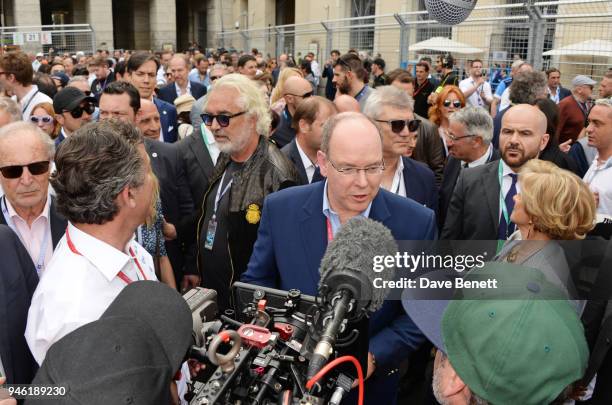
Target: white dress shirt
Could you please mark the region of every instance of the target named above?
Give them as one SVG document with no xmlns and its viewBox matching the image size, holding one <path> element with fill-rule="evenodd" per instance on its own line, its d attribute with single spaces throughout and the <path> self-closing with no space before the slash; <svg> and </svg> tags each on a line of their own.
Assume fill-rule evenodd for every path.
<svg viewBox="0 0 612 405">
<path fill-rule="evenodd" d="M 147 280 L 157 280 L 151 255 L 132 239 L 123 252 L 84 232 L 69 223 L 66 233 L 59 243 L 52 258 L 41 278 L 33 297 L 29 311 L 25 337 L 31 351 L 38 364 L 42 363 L 50 346 L 66 335 L 83 325 L 97 320 L 127 284 L 118 276 L 121 271 L 133 281 L 144 279 L 135 263 L 139 263 Z M 78 253 L 74 253 L 68 243 L 69 238 Z M 131 249 L 135 258 L 128 253 Z"/>
<path fill-rule="evenodd" d="M 477 167 L 486 163 L 490 157 L 492 153 L 492 146 L 490 143 L 489 146 L 487 150 L 482 156 L 477 159 L 473 161 L 468 163 L 468 168 L 470 168 Z"/>
<path fill-rule="evenodd" d="M 309 183 L 312 183 L 312 179 L 316 170 L 316 166 L 311 160 L 304 152 L 296 138 L 296 145 L 304 167 L 308 180 Z"/>
<path fill-rule="evenodd" d="M 191 87 L 190 83 L 191 83 L 188 79 L 187 81 L 186 91 L 184 94 L 181 90 L 180 86 L 175 82 L 175 87 L 177 95 L 177 98 L 185 94 L 192 95 L 191 91 Z"/>
<path fill-rule="evenodd" d="M 217 160 L 220 153 L 219 149 L 214 138 L 214 136 L 210 130 L 202 123 L 201 126 L 201 132 L 205 145 L 207 148 L 210 156 L 214 165 L 216 165 Z"/>
<path fill-rule="evenodd" d="M 505 109 L 511 105 L 511 102 L 509 98 L 510 88 L 511 87 L 507 87 L 504 91 L 501 96 L 501 99 L 499 107 L 499 111 L 501 111 Z"/>
<path fill-rule="evenodd" d="M 584 181 L 593 192 L 597 192 L 599 195 L 599 203 L 597 207 L 597 213 L 607 216 L 612 216 L 612 157 L 609 158 L 604 162 L 600 164 L 598 159 L 599 155 L 597 153 L 589 169 L 584 177 Z"/>
<path fill-rule="evenodd" d="M 403 159 L 400 157 L 392 182 L 391 187 L 387 189 L 381 183 L 381 187 L 385 188 L 386 190 L 403 197 L 407 197 L 406 191 L 405 182 L 403 178 L 403 172 L 404 168 Z"/>
</svg>

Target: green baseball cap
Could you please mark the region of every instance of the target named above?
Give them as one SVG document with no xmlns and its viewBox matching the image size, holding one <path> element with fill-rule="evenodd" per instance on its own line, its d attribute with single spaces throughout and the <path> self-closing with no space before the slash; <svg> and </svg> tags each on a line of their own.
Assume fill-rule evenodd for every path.
<svg viewBox="0 0 612 405">
<path fill-rule="evenodd" d="M 452 366 L 471 391 L 480 397 L 496 405 L 513 404 L 548 404 L 558 396 L 566 386 L 582 378 L 586 368 L 589 353 L 582 325 L 576 312 L 576 307 L 559 288 L 549 282 L 543 273 L 535 269 L 501 263 L 488 263 L 485 267 L 470 272 L 464 279 L 478 281 L 494 278 L 497 282 L 498 289 L 481 289 L 465 288 L 457 290 L 453 300 L 449 302 L 442 318 L 441 333 L 445 351 Z"/>
</svg>

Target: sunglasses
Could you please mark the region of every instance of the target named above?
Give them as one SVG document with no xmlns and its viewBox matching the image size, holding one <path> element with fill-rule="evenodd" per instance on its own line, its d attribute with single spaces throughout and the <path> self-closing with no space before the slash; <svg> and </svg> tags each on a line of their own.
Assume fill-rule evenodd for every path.
<svg viewBox="0 0 612 405">
<path fill-rule="evenodd" d="M 36 162 L 25 165 L 17 165 L 7 166 L 0 168 L 0 171 L 5 178 L 10 179 L 16 179 L 21 177 L 23 173 L 23 168 L 27 167 L 29 172 L 33 175 L 40 175 L 48 172 L 50 163 L 49 161 L 39 161 L 41 162 Z"/>
<path fill-rule="evenodd" d="M 457 100 L 452 101 L 447 99 L 448 100 L 444 100 L 443 105 L 445 107 L 450 107 L 451 105 L 451 104 L 456 108 L 461 108 L 462 104 L 461 101 Z"/>
<path fill-rule="evenodd" d="M 72 117 L 76 119 L 82 118 L 83 112 L 85 112 L 90 115 L 92 115 L 95 111 L 95 106 L 94 104 L 89 102 L 83 105 L 80 105 L 71 111 L 69 111 Z"/>
<path fill-rule="evenodd" d="M 295 97 L 308 98 L 312 96 L 313 96 L 313 92 L 311 91 L 312 92 L 308 92 L 301 95 L 295 94 L 287 93 L 287 95 L 291 95 Z"/>
<path fill-rule="evenodd" d="M 40 122 L 47 124 L 51 123 L 53 120 L 53 118 L 52 117 L 48 115 L 43 115 L 45 116 L 32 116 L 30 117 L 30 121 L 35 124 L 37 124 Z"/>
<path fill-rule="evenodd" d="M 213 81 L 214 81 L 222 77 L 223 76 L 210 76 L 210 80 Z"/>
<path fill-rule="evenodd" d="M 407 125 L 409 132 L 413 132 L 417 131 L 420 125 L 421 121 L 417 119 L 412 120 L 375 120 L 378 122 L 382 122 L 387 123 L 390 125 L 392 132 L 399 134 L 403 131 Z"/>
<path fill-rule="evenodd" d="M 212 126 L 213 121 L 215 118 L 220 127 L 227 127 L 230 123 L 230 119 L 241 115 L 246 113 L 248 111 L 243 111 L 238 113 L 230 115 L 226 114 L 212 115 L 214 114 L 205 113 L 201 114 L 201 118 L 206 126 Z"/>
</svg>

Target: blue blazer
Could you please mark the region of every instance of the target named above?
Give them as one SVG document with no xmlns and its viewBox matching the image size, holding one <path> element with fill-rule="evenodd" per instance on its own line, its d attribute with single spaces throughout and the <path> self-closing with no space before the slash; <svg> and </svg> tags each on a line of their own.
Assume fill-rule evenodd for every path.
<svg viewBox="0 0 612 405">
<path fill-rule="evenodd" d="M 2 251 L 2 259 L 0 263 L 0 356 L 6 375 L 8 384 L 30 384 L 37 369 L 37 365 L 31 354 L 24 336 L 31 299 L 38 282 L 38 278 L 34 264 L 16 234 L 7 225 L 0 225 L 0 251 Z"/>
<path fill-rule="evenodd" d="M 153 101 L 157 108 L 160 115 L 160 124 L 161 124 L 164 142 L 168 143 L 172 143 L 176 142 L 178 138 L 177 131 L 178 124 L 177 121 L 177 111 L 174 105 L 155 97 L 154 96 Z"/>
<path fill-rule="evenodd" d="M 264 203 L 258 235 L 248 267 L 241 280 L 245 282 L 286 290 L 296 288 L 309 295 L 317 295 L 320 263 L 327 247 L 326 218 L 322 212 L 323 193 L 325 181 L 286 189 L 269 195 Z M 387 376 L 389 370 L 395 367 L 426 339 L 404 311 L 399 300 L 389 300 L 370 318 L 370 334 L 369 351 L 374 354 L 377 364 L 377 371 L 367 385 L 366 396 L 373 403 L 395 404 L 397 390 L 397 373 Z M 390 229 L 396 240 L 432 240 L 438 236 L 434 212 L 409 199 L 398 196 L 381 189 L 371 204 L 370 218 L 379 221 Z"/>
<path fill-rule="evenodd" d="M 174 101 L 178 96 L 176 90 L 175 84 L 176 83 L 172 82 L 167 85 L 159 89 L 158 93 L 158 97 L 162 100 L 174 106 Z M 207 91 L 204 86 L 194 81 L 190 81 L 191 90 L 191 94 L 196 100 L 205 95 Z"/>
<path fill-rule="evenodd" d="M 403 175 L 407 197 L 410 198 L 432 210 L 437 214 L 438 208 L 438 188 L 435 183 L 435 177 L 433 172 L 426 164 L 407 157 L 402 157 L 404 166 Z"/>
</svg>

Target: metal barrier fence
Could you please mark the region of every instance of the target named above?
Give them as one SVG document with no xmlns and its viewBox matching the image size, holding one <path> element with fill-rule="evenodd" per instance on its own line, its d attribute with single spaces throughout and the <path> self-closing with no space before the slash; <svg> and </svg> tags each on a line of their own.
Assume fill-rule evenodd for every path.
<svg viewBox="0 0 612 405">
<path fill-rule="evenodd" d="M 538 68 L 558 67 L 562 73 L 562 80 L 566 86 L 575 74 L 587 74 L 598 80 L 612 65 L 612 0 L 561 0 L 547 1 L 523 0 L 519 3 L 476 7 L 467 20 L 456 26 L 447 26 L 429 19 L 427 11 L 421 11 L 333 20 L 218 33 L 216 38 L 217 46 L 242 50 L 258 49 L 265 55 L 277 56 L 282 53 L 291 54 L 298 59 L 310 51 L 314 52 L 320 64 L 324 64 L 331 50 L 338 49 L 342 54 L 352 48 L 366 53 L 371 57 L 383 57 L 389 70 L 397 67 L 412 68 L 419 58 L 425 55 L 433 56 L 449 52 L 453 55 L 458 71 L 465 71 L 469 60 L 480 58 L 492 70 L 506 70 L 515 58 L 523 58 Z"/>
<path fill-rule="evenodd" d="M 92 55 L 95 51 L 95 32 L 89 24 L 67 24 L 62 25 L 23 26 L 13 27 L 0 27 L 0 42 L 3 49 L 20 49 L 30 53 L 43 52 L 48 53 L 51 47 L 56 54 L 67 52 L 73 54 L 79 51 Z"/>
</svg>

